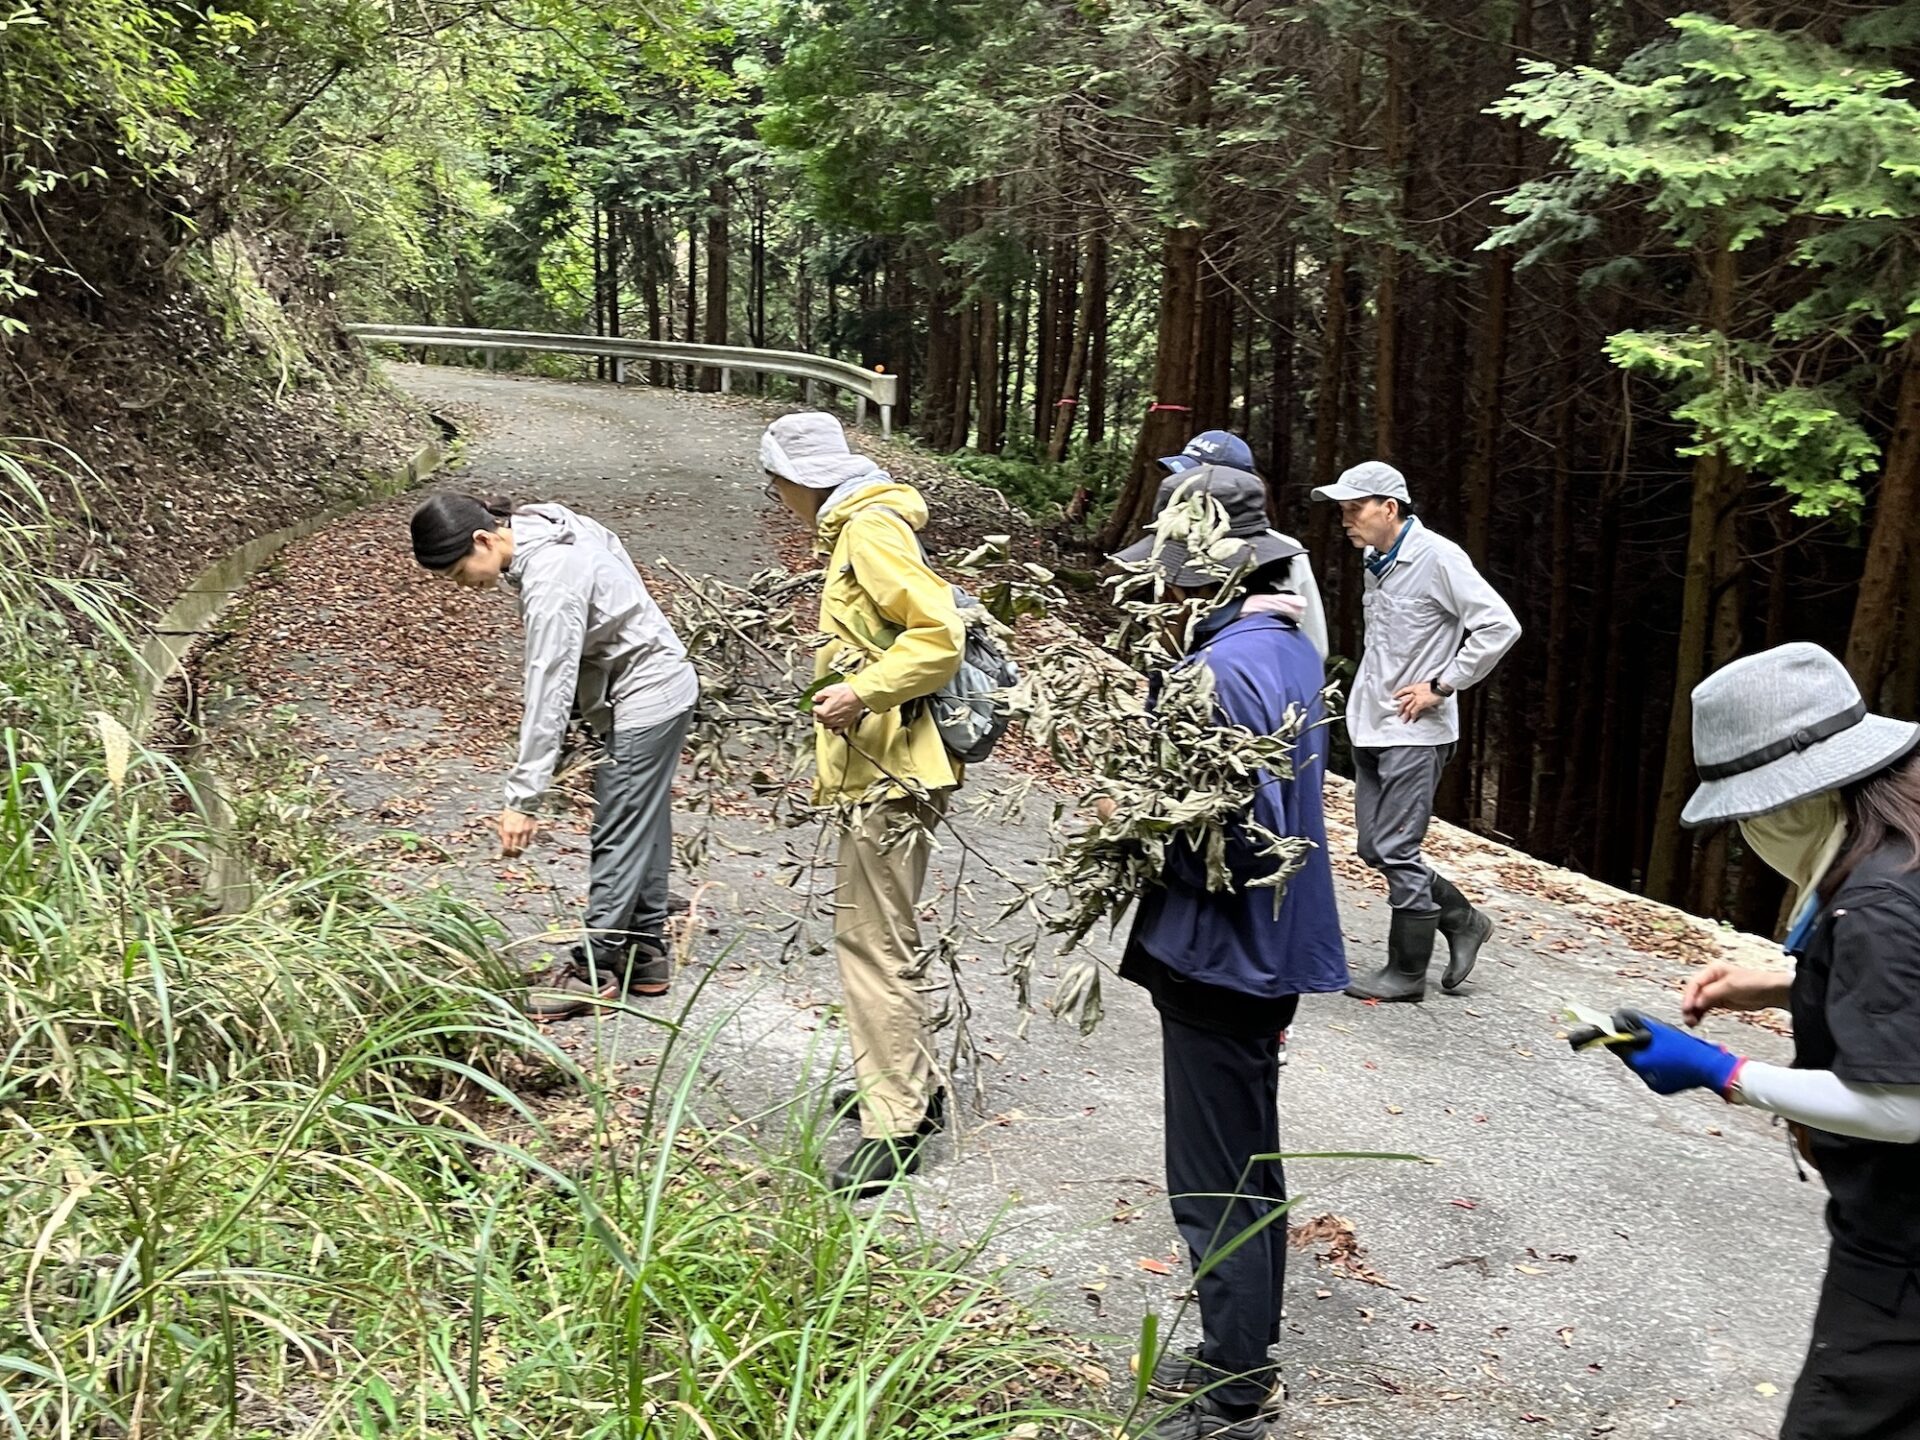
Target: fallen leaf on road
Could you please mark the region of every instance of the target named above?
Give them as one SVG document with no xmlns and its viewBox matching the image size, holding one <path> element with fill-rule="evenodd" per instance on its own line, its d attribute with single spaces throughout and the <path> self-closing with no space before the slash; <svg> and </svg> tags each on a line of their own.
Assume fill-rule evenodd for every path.
<svg viewBox="0 0 1920 1440">
<path fill-rule="evenodd" d="M 1571 1348 L 1572 1338 L 1575 1332 L 1575 1326 L 1568 1325 L 1560 1328 L 1556 1331 L 1557 1336 L 1565 1347 Z"/>
<path fill-rule="evenodd" d="M 1770 1397 L 1777 1395 L 1779 1391 L 1777 1386 L 1770 1382 L 1760 1382 L 1754 1386 L 1757 1393 L 1763 1396 Z"/>
<path fill-rule="evenodd" d="M 1157 1275 L 1164 1276 L 1172 1274 L 1172 1267 L 1167 1262 L 1152 1258 L 1141 1258 L 1137 1263 L 1141 1270 Z"/>
<path fill-rule="evenodd" d="M 1381 1287 L 1388 1287 L 1386 1279 L 1364 1263 L 1365 1249 L 1359 1244 L 1351 1221 L 1333 1214 L 1321 1214 L 1290 1230 L 1289 1241 L 1296 1249 L 1318 1249 L 1317 1259 L 1350 1278 Z"/>
</svg>

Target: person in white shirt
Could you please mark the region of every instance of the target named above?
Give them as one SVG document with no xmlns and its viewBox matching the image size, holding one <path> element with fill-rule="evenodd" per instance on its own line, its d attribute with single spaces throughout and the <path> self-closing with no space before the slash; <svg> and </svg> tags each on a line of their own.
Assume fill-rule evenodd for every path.
<svg viewBox="0 0 1920 1440">
<path fill-rule="evenodd" d="M 1386 878 L 1392 915 L 1386 964 L 1347 989 L 1356 998 L 1384 1001 L 1421 1001 L 1437 934 L 1447 937 L 1450 955 L 1441 986 L 1451 994 L 1465 982 L 1493 929 L 1492 921 L 1424 861 L 1421 851 L 1442 772 L 1458 746 L 1458 693 L 1485 679 L 1522 633 L 1513 611 L 1482 577 L 1461 547 L 1429 530 L 1415 516 L 1404 475 L 1383 461 L 1369 461 L 1347 470 L 1334 485 L 1314 489 L 1313 499 L 1339 504 L 1345 534 L 1364 554 L 1364 651 L 1348 697 L 1346 718 L 1356 769 L 1355 816 L 1358 855 Z"/>
</svg>

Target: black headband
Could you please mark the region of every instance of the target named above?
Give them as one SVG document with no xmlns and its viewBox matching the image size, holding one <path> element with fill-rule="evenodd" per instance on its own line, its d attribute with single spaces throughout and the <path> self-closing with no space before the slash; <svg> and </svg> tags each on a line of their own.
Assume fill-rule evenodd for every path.
<svg viewBox="0 0 1920 1440">
<path fill-rule="evenodd" d="M 1707 782 L 1728 779 L 1760 768 L 1851 729 L 1867 717 L 1868 712 L 1864 700 L 1856 702 L 1846 711 L 1797 730 L 1787 737 L 1728 761 L 1697 767 L 1700 779 Z"/>
</svg>

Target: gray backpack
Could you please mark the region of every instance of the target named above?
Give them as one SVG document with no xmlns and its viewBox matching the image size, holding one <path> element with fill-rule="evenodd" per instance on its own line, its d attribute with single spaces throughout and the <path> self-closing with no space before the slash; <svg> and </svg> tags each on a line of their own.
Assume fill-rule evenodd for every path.
<svg viewBox="0 0 1920 1440">
<path fill-rule="evenodd" d="M 960 586 L 949 584 L 964 630 L 961 664 L 952 678 L 921 702 L 929 706 L 945 748 L 954 759 L 970 765 L 987 759 L 1012 721 L 1012 711 L 1004 692 L 1019 682 L 1020 667 L 1008 657 L 990 631 L 990 617 L 978 599 Z M 916 532 L 915 537 L 924 561 L 927 553 Z"/>
<path fill-rule="evenodd" d="M 944 745 L 954 758 L 967 764 L 986 760 L 1012 721 L 1012 711 L 1004 693 L 1020 680 L 1020 667 L 1005 654 L 989 629 L 989 617 L 977 598 L 953 584 L 953 596 L 964 627 L 963 659 L 953 677 L 927 699 Z"/>
</svg>

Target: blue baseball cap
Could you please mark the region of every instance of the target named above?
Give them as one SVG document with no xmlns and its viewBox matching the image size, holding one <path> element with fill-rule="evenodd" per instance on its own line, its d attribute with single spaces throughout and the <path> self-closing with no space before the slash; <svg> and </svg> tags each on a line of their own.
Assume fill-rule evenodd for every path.
<svg viewBox="0 0 1920 1440">
<path fill-rule="evenodd" d="M 1223 430 L 1210 430 L 1195 436 L 1178 456 L 1162 458 L 1159 463 L 1175 474 L 1203 464 L 1214 464 L 1249 472 L 1254 472 L 1254 460 L 1249 447 L 1240 437 Z"/>
</svg>

